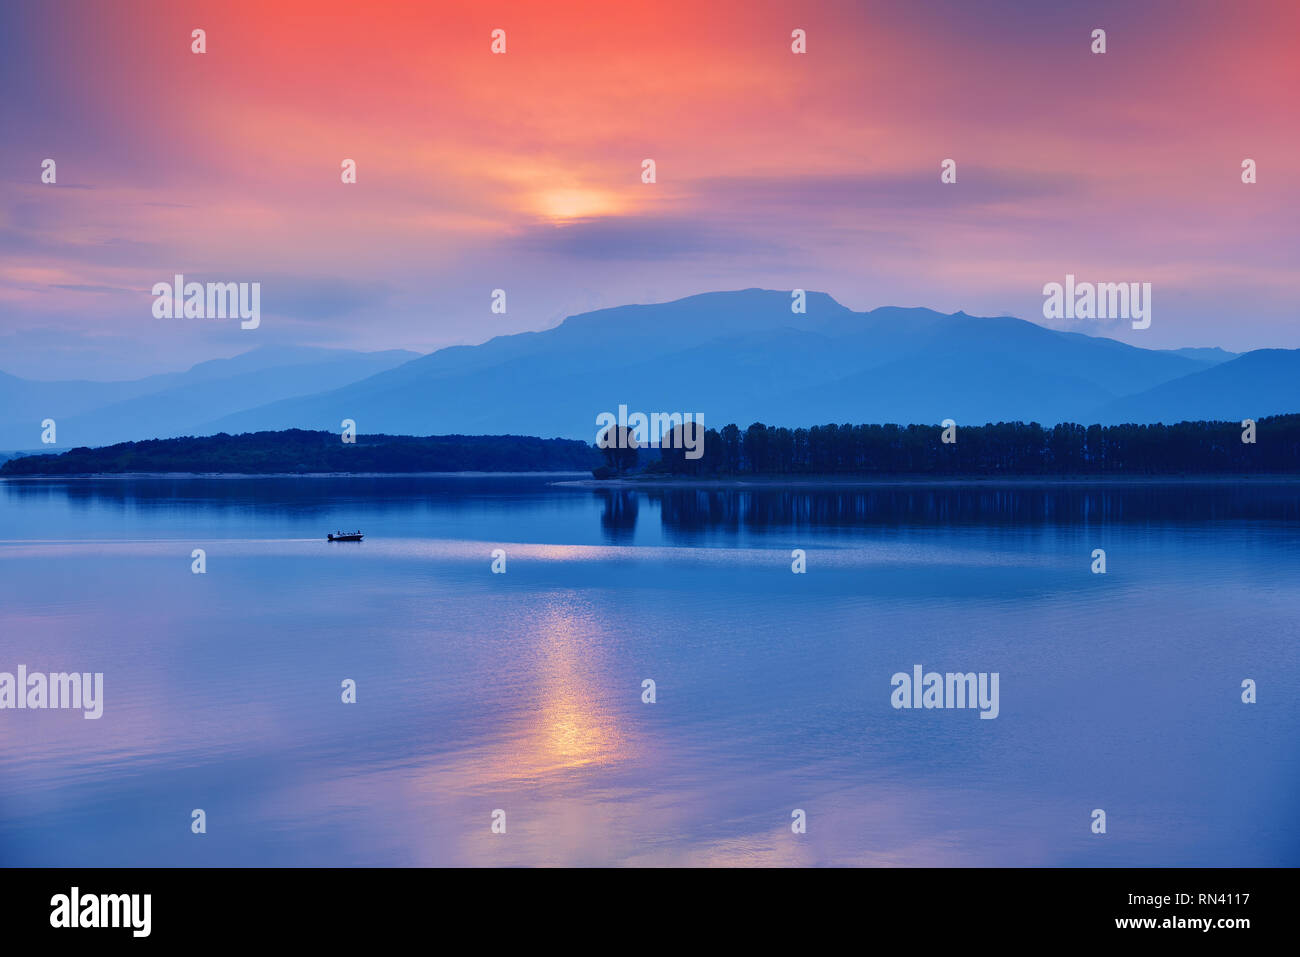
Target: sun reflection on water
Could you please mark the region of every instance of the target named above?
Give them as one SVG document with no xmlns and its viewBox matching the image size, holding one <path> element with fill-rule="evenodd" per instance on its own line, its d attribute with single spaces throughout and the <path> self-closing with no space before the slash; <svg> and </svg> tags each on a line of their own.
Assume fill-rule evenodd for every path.
<svg viewBox="0 0 1300 957">
<path fill-rule="evenodd" d="M 610 707 L 608 679 L 601 673 L 603 636 L 594 611 L 572 596 L 556 595 L 544 601 L 532 626 L 536 655 L 534 683 L 537 707 L 521 711 L 511 732 L 505 760 L 496 768 L 505 780 L 518 780 L 586 768 L 616 764 L 628 758 L 628 738 L 614 709 Z"/>
</svg>

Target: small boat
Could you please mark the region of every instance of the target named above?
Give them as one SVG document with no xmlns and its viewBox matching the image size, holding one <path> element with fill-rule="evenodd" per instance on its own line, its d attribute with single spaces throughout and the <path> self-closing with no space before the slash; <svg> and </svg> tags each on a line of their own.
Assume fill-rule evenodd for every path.
<svg viewBox="0 0 1300 957">
<path fill-rule="evenodd" d="M 363 535 L 361 531 L 357 531 L 349 533 L 338 532 L 327 535 L 327 540 L 332 542 L 341 541 L 354 541 L 359 542 L 363 540 Z"/>
</svg>

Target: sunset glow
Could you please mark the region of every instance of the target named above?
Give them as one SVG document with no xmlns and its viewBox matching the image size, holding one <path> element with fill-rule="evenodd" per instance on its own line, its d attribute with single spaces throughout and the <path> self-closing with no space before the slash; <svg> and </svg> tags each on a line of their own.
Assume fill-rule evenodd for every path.
<svg viewBox="0 0 1300 957">
<path fill-rule="evenodd" d="M 149 315 L 147 289 L 174 272 L 262 281 L 267 317 L 258 342 L 424 350 L 550 326 L 580 310 L 749 286 L 821 289 L 857 310 L 892 304 L 1036 317 L 1043 283 L 1070 273 L 1155 281 L 1164 316 L 1143 345 L 1300 346 L 1294 310 L 1300 59 L 1294 56 L 1300 9 L 1288 0 L 1097 5 L 1085 13 L 1047 4 L 967 3 L 658 4 L 655 17 L 601 3 L 400 4 L 213 2 L 181 6 L 152 0 L 119 7 L 41 4 L 6 10 L 1 70 L 11 93 L 3 125 L 4 371 L 35 376 L 155 372 L 252 347 L 227 329 L 160 327 Z M 1104 20 L 1112 45 L 1104 58 L 1087 50 L 1094 21 Z M 510 312 L 495 317 L 485 308 L 490 289 L 510 286 Z M 940 191 L 939 161 L 959 163 L 958 187 Z M 1237 177 L 1244 156 L 1259 163 L 1259 183 L 1244 188 Z M 38 182 L 43 158 L 58 160 L 58 186 Z M 808 32 L 808 54 L 791 55 L 792 28 Z M 507 30 L 508 53 L 491 54 L 490 32 Z M 357 162 L 357 184 L 340 185 L 342 160 Z M 207 53 L 189 51 L 194 27 L 207 30 Z M 80 63 L 94 83 L 71 82 L 65 64 Z M 640 181 L 642 159 L 657 161 L 657 182 Z"/>
</svg>

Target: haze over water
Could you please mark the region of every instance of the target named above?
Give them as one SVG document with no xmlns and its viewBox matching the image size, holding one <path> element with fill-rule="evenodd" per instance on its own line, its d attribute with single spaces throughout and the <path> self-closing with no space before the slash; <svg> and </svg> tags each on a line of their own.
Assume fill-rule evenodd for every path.
<svg viewBox="0 0 1300 957">
<path fill-rule="evenodd" d="M 0 863 L 11 865 L 516 865 L 520 864 L 1295 865 L 1300 859 L 1297 683 L 1300 679 L 1300 514 L 1295 483 L 902 485 L 824 490 L 600 490 L 552 485 L 557 476 L 38 479 L 0 483 L 0 670 L 104 672 L 104 717 L 85 721 L 80 711 L 0 711 Z M 1000 673 L 1000 716 L 982 721 L 977 710 L 893 710 L 890 677 L 919 664 L 927 670 Z M 326 543 L 329 530 L 364 529 L 362 544 Z M 1108 574 L 1090 574 L 1092 549 L 1107 550 Z M 191 574 L 191 549 L 207 550 L 207 574 Z M 1258 682 L 1259 704 L 1241 703 L 1242 679 Z M 1093 808 L 1108 812 L 1105 836 L 1089 832 Z M 808 834 L 791 834 L 792 809 L 807 811 Z M 794 548 L 807 550 L 808 574 L 790 573 Z M 489 572 L 494 548 L 506 549 L 507 574 Z M 207 812 L 207 834 L 190 833 L 193 808 Z M 344 678 L 357 681 L 357 704 L 339 701 Z M 643 678 L 657 682 L 657 703 L 641 703 Z M 489 829 L 496 808 L 507 811 L 507 835 Z"/>
</svg>

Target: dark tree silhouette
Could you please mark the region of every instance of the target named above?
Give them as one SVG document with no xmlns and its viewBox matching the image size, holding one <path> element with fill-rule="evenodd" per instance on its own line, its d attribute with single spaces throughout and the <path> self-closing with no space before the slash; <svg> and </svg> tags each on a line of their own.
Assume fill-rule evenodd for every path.
<svg viewBox="0 0 1300 957">
<path fill-rule="evenodd" d="M 706 431 L 702 423 L 692 422 L 683 424 L 663 434 L 660 440 L 660 455 L 663 469 L 677 475 L 700 475 L 705 468 L 707 450 L 720 441 L 717 431 Z"/>
<path fill-rule="evenodd" d="M 692 476 L 781 475 L 921 475 L 946 476 L 1053 475 L 1057 476 L 1300 473 L 1300 414 L 1258 419 L 1255 444 L 1243 442 L 1240 422 L 1185 422 L 1172 425 L 1085 426 L 1066 422 L 1047 429 L 1037 423 L 1019 422 L 958 426 L 956 443 L 944 444 L 940 425 L 826 425 L 792 429 L 754 424 L 742 431 L 735 424 L 706 432 L 702 458 L 686 459 L 682 449 L 664 448 L 659 471 Z"/>
<path fill-rule="evenodd" d="M 357 435 L 354 444 L 344 444 L 337 433 L 300 430 L 231 434 L 122 443 L 100 448 L 76 448 L 62 454 L 22 456 L 0 465 L 0 474 L 13 475 L 117 473 L 136 472 L 199 472 L 256 474 L 318 472 L 370 472 L 379 473 L 478 471 L 589 471 L 601 458 L 590 444 L 575 440 L 542 439 L 522 436 L 421 436 Z"/>
<path fill-rule="evenodd" d="M 1254 443 L 1243 442 L 1240 422 L 1185 422 L 1174 424 L 1100 426 L 1063 423 L 1046 429 L 1037 423 L 1012 422 L 958 427 L 956 444 L 943 444 L 940 425 L 828 425 L 791 429 L 754 424 L 742 431 L 734 424 L 704 433 L 701 458 L 687 459 L 678 430 L 671 431 L 656 470 L 690 476 L 793 475 L 927 476 L 1300 474 L 1300 414 L 1266 417 L 1257 421 Z M 587 470 L 605 461 L 597 476 L 624 475 L 639 464 L 634 432 L 615 425 L 602 434 L 599 450 L 583 442 L 512 436 L 406 436 L 358 435 L 356 444 L 343 444 L 336 433 L 295 430 L 132 442 L 96 449 L 78 448 L 59 455 L 33 455 L 11 459 L 0 466 L 2 475 L 42 475 L 142 472 L 235 472 L 253 474 L 296 472 L 385 472 Z"/>
<path fill-rule="evenodd" d="M 638 445 L 634 431 L 624 426 L 614 425 L 607 428 L 598 438 L 597 445 L 604 457 L 606 467 L 621 475 L 634 468 L 638 461 Z"/>
</svg>

